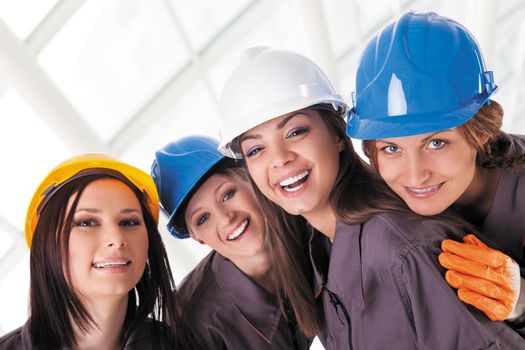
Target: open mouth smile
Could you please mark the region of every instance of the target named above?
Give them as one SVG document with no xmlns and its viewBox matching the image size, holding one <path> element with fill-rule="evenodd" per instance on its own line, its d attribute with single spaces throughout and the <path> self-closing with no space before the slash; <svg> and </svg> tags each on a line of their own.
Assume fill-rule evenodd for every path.
<svg viewBox="0 0 525 350">
<path fill-rule="evenodd" d="M 301 189 L 304 185 L 308 178 L 310 171 L 308 170 L 304 170 L 303 172 L 295 176 L 289 177 L 279 182 L 279 184 L 284 192 L 295 192 Z"/>
<path fill-rule="evenodd" d="M 238 238 L 245 232 L 249 224 L 249 220 L 247 219 L 245 219 L 231 234 L 227 236 L 227 240 L 230 241 L 236 240 Z"/>
<path fill-rule="evenodd" d="M 445 182 L 443 182 L 438 184 L 426 187 L 417 187 L 419 188 L 413 187 L 405 187 L 406 191 L 410 194 L 416 197 L 427 197 L 432 195 L 436 192 L 442 187 Z"/>
<path fill-rule="evenodd" d="M 127 260 L 129 261 L 116 261 L 100 262 L 96 262 L 92 263 L 92 266 L 98 269 L 112 268 L 116 268 L 128 266 L 131 264 L 131 261 Z"/>
</svg>

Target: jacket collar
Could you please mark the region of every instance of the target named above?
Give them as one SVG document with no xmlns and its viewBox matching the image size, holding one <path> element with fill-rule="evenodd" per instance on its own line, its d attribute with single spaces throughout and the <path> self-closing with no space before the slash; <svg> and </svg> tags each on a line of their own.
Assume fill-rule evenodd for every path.
<svg viewBox="0 0 525 350">
<path fill-rule="evenodd" d="M 365 302 L 363 290 L 361 257 L 360 246 L 361 231 L 362 225 L 348 225 L 337 219 L 335 235 L 330 257 L 327 253 L 322 241 L 326 239 L 322 234 L 316 231 L 311 233 L 309 247 L 310 253 L 310 257 L 313 268 L 314 276 L 314 290 L 316 299 L 321 295 L 323 287 L 338 295 L 342 298 L 357 302 L 364 306 Z"/>
<path fill-rule="evenodd" d="M 241 316 L 257 334 L 263 338 L 266 342 L 271 343 L 271 340 L 277 329 L 281 319 L 281 313 L 275 297 L 251 279 L 240 270 L 230 261 L 219 254 L 215 254 L 212 264 L 212 270 L 217 277 L 216 280 L 220 288 L 239 312 Z"/>
</svg>

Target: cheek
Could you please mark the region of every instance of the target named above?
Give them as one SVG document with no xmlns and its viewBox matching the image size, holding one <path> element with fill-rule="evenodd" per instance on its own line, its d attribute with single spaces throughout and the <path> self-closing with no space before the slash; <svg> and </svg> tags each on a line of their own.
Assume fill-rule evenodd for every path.
<svg viewBox="0 0 525 350">
<path fill-rule="evenodd" d="M 72 232 L 69 239 L 69 257 L 71 265 L 81 260 L 92 259 L 95 251 L 96 241 L 92 235 L 80 234 L 76 234 Z"/>
<path fill-rule="evenodd" d="M 434 169 L 439 170 L 440 174 L 451 176 L 449 177 L 463 178 L 467 178 L 472 176 L 475 170 L 476 164 L 476 151 L 471 148 L 465 149 L 466 148 L 452 152 L 448 152 L 447 156 L 436 158 L 434 164 Z"/>
<path fill-rule="evenodd" d="M 200 226 L 197 227 L 199 228 L 194 227 L 191 229 L 192 233 L 192 237 L 196 242 L 203 243 L 209 245 L 210 240 L 213 241 L 214 234 L 212 233 L 215 231 L 216 225 L 213 221 L 213 218 L 209 218 L 207 222 Z"/>
<path fill-rule="evenodd" d="M 402 170 L 401 165 L 394 161 L 385 159 L 378 157 L 377 160 L 377 170 L 379 174 L 384 181 L 388 183 L 393 181 L 401 174 Z"/>
<path fill-rule="evenodd" d="M 145 257 L 146 260 L 147 258 L 147 254 L 149 247 L 149 241 L 147 229 L 146 231 L 145 229 L 143 233 L 137 237 L 137 245 L 139 248 L 141 252 Z"/>
</svg>

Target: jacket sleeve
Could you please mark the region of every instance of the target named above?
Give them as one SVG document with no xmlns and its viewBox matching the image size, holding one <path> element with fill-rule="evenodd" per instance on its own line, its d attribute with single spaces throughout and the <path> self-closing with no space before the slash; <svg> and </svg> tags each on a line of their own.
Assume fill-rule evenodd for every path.
<svg viewBox="0 0 525 350">
<path fill-rule="evenodd" d="M 520 322 L 508 322 L 509 326 L 523 338 L 525 338 L 525 320 L 522 318 Z"/>
<path fill-rule="evenodd" d="M 443 270 L 437 264 L 437 248 L 420 245 L 410 247 L 400 258 L 394 272 L 396 276 L 399 290 L 408 316 L 412 323 L 419 349 L 499 349 L 498 343 L 478 320 L 485 316 L 475 311 L 471 313 L 467 308 L 458 298 L 454 290 L 445 282 Z M 487 323 L 492 321 L 485 317 Z M 489 329 L 493 326 L 488 324 Z M 516 336 L 515 332 L 511 331 Z"/>
</svg>

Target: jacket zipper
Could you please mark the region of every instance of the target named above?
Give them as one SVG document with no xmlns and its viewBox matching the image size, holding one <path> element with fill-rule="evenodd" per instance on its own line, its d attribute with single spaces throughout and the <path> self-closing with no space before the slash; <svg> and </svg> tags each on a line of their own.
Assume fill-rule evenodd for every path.
<svg viewBox="0 0 525 350">
<path fill-rule="evenodd" d="M 351 320 L 349 315 L 345 307 L 341 302 L 339 298 L 336 294 L 332 292 L 327 289 L 327 291 L 329 295 L 330 302 L 334 308 L 339 319 L 342 320 L 339 316 L 338 307 L 340 306 L 341 309 L 345 317 L 348 330 L 348 343 L 351 349 L 352 341 L 352 337 Z"/>
</svg>

